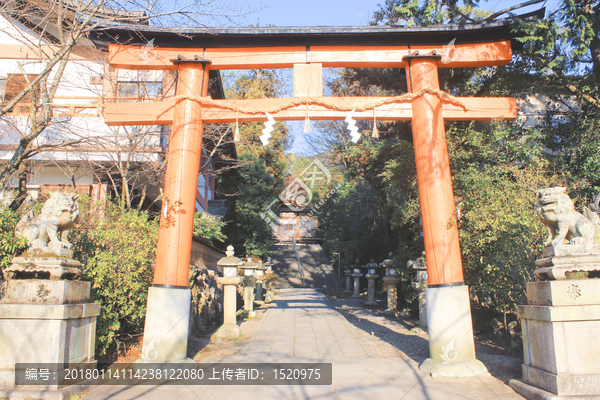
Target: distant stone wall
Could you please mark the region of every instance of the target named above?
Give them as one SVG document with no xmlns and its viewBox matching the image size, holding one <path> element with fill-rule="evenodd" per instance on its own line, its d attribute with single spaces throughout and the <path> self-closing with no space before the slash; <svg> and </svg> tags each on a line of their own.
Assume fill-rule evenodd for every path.
<svg viewBox="0 0 600 400">
<path fill-rule="evenodd" d="M 217 266 L 217 262 L 222 258 L 226 256 L 225 252 L 205 242 L 198 238 L 193 237 L 191 255 L 190 264 L 198 267 L 202 267 L 219 273 L 221 272 Z"/>
</svg>

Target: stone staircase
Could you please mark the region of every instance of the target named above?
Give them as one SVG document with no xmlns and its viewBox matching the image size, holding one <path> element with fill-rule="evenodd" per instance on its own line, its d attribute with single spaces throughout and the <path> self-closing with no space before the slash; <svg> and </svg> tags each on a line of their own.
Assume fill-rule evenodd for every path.
<svg viewBox="0 0 600 400">
<path fill-rule="evenodd" d="M 272 252 L 271 257 L 274 264 L 273 269 L 278 278 L 277 284 L 277 288 L 307 288 L 318 289 L 327 292 L 335 292 L 339 286 L 338 280 L 334 270 L 329 263 L 327 255 L 320 245 L 306 244 L 296 244 L 298 252 L 302 265 L 304 277 L 304 287 L 302 280 L 293 244 L 276 244 L 271 249 Z"/>
</svg>

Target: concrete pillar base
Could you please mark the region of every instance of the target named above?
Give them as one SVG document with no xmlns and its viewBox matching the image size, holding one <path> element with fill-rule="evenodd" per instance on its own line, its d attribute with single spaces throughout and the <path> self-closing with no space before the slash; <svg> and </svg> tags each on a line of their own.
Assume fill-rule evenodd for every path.
<svg viewBox="0 0 600 400">
<path fill-rule="evenodd" d="M 158 363 L 163 362 L 181 361 L 187 359 L 187 345 L 189 325 L 189 316 L 191 300 L 191 290 L 186 288 L 164 287 L 150 287 L 148 295 L 147 310 L 145 322 L 142 356 L 143 361 Z"/>
<path fill-rule="evenodd" d="M 228 324 L 224 324 L 215 332 L 213 336 L 220 338 L 229 339 L 238 339 L 241 337 L 241 333 L 240 329 L 238 325 Z"/>
<path fill-rule="evenodd" d="M 419 367 L 420 370 L 431 375 L 432 378 L 451 377 L 457 378 L 468 377 L 489 377 L 491 376 L 482 362 L 476 359 L 464 362 L 450 362 L 434 360 L 428 357 Z"/>
<path fill-rule="evenodd" d="M 489 375 L 484 365 L 476 359 L 470 305 L 468 286 L 464 285 L 427 288 L 425 294 L 427 308 L 427 322 L 429 337 L 430 358 L 421 365 L 420 369 L 429 373 L 433 376 L 464 377 Z"/>
</svg>

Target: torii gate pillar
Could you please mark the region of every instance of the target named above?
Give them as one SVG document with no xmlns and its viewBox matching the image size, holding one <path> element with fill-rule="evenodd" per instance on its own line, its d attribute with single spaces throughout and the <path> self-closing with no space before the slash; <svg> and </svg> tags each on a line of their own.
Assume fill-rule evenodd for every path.
<svg viewBox="0 0 600 400">
<path fill-rule="evenodd" d="M 426 291 L 427 319 L 429 337 L 430 357 L 419 368 L 433 376 L 474 376 L 489 375 L 485 366 L 475 358 L 475 350 L 468 287 L 464 284 L 454 199 L 442 108 L 442 102 L 437 95 L 426 94 L 413 101 L 413 112 L 412 125 L 423 230 L 429 287 Z M 413 92 L 428 88 L 439 89 L 437 59 L 435 55 L 408 57 L 407 76 L 409 90 Z"/>
<path fill-rule="evenodd" d="M 197 186 L 202 150 L 203 122 L 201 118 L 202 108 L 198 102 L 186 100 L 176 103 L 170 138 L 161 220 L 159 231 L 156 262 L 153 285 L 149 290 L 143 342 L 143 356 L 144 361 L 159 362 L 180 361 L 186 359 L 191 296 L 191 292 L 188 288 L 188 278 L 192 244 L 193 218 L 195 211 Z M 178 67 L 177 95 L 205 96 L 208 88 L 208 60 L 172 60 Z"/>
</svg>

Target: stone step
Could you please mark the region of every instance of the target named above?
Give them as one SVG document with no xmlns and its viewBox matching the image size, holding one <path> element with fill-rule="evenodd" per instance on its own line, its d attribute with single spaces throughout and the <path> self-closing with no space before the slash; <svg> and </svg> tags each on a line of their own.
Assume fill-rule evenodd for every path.
<svg viewBox="0 0 600 400">
<path fill-rule="evenodd" d="M 298 255 L 302 263 L 304 279 L 304 287 L 325 290 L 335 290 L 337 286 L 333 279 L 325 252 L 320 245 L 297 245 Z M 279 245 L 273 246 L 271 257 L 274 263 L 273 270 L 278 277 L 277 288 L 283 288 L 295 287 L 302 288 L 302 281 L 293 244 L 288 245 Z"/>
</svg>

